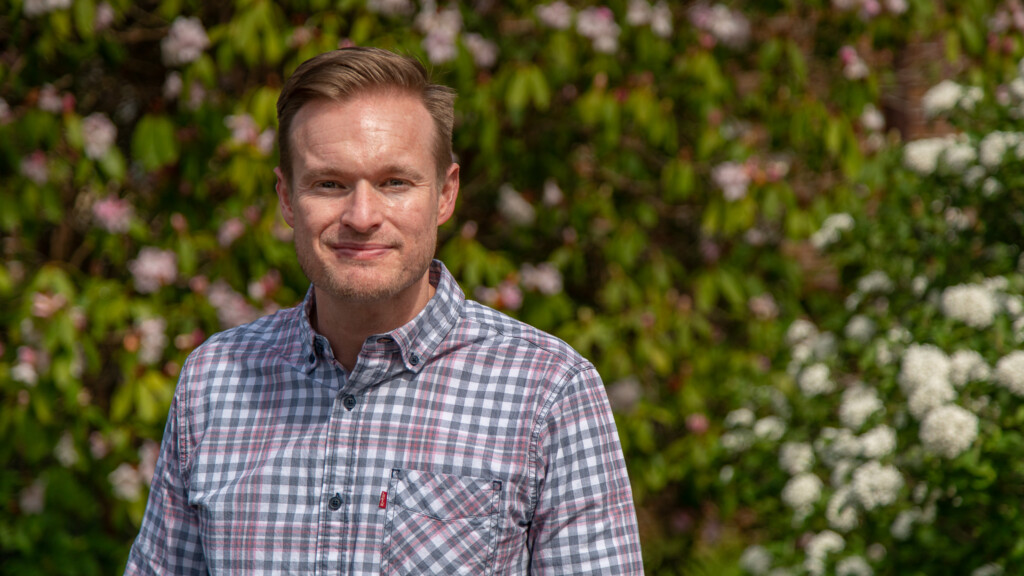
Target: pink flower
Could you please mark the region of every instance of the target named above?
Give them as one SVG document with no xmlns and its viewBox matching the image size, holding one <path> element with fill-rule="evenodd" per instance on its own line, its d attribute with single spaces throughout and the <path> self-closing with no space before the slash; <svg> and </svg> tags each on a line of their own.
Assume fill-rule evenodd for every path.
<svg viewBox="0 0 1024 576">
<path fill-rule="evenodd" d="M 572 8 L 563 1 L 559 0 L 550 4 L 536 6 L 535 13 L 542 24 L 550 28 L 563 30 L 569 28 L 572 22 L 573 12 Z"/>
<path fill-rule="evenodd" d="M 223 280 L 218 280 L 209 287 L 207 296 L 210 303 L 216 310 L 217 315 L 222 327 L 229 328 L 241 325 L 252 321 L 258 318 L 259 314 L 246 300 L 242 295 L 235 291 Z"/>
<path fill-rule="evenodd" d="M 177 277 L 177 257 L 173 251 L 163 250 L 153 247 L 145 247 L 140 250 L 137 258 L 129 262 L 129 269 L 133 275 L 136 289 L 141 293 L 151 293 L 156 291 L 161 287 L 173 283 Z"/>
<path fill-rule="evenodd" d="M 63 98 L 52 84 L 45 84 L 41 89 L 39 93 L 37 104 L 39 108 L 45 111 L 56 114 L 62 112 L 63 108 Z"/>
<path fill-rule="evenodd" d="M 49 318 L 66 305 L 68 301 L 64 295 L 60 294 L 51 294 L 40 292 L 34 292 L 32 295 L 32 302 L 31 311 L 32 315 L 41 318 Z"/>
<path fill-rule="evenodd" d="M 563 288 L 563 279 L 561 273 L 555 266 L 550 263 L 545 262 L 534 266 L 530 264 L 524 264 L 520 271 L 523 287 L 529 290 L 534 290 L 547 295 L 552 295 L 560 293 Z"/>
<path fill-rule="evenodd" d="M 48 181 L 47 156 L 41 151 L 36 151 L 22 159 L 20 168 L 21 174 L 33 182 L 40 186 L 45 185 Z"/>
<path fill-rule="evenodd" d="M 83 120 L 82 126 L 86 156 L 91 159 L 101 158 L 114 143 L 117 135 L 117 129 L 107 116 L 101 113 L 92 113 Z"/>
<path fill-rule="evenodd" d="M 521 290 L 516 282 L 508 281 L 504 281 L 498 287 L 498 298 L 501 307 L 510 310 L 517 310 L 521 307 L 523 298 Z"/>
<path fill-rule="evenodd" d="M 178 71 L 172 71 L 166 77 L 163 88 L 163 95 L 166 100 L 175 100 L 181 95 L 183 88 L 183 81 L 181 75 Z"/>
<path fill-rule="evenodd" d="M 110 444 L 100 431 L 94 431 L 89 435 L 90 452 L 93 458 L 97 460 L 104 458 L 109 452 Z"/>
<path fill-rule="evenodd" d="M 716 185 L 722 190 L 724 198 L 730 202 L 739 200 L 745 197 L 751 180 L 747 167 L 741 164 L 729 161 L 718 165 L 712 171 L 712 179 Z"/>
<path fill-rule="evenodd" d="M 162 318 L 157 317 L 143 320 L 138 326 L 140 337 L 138 356 L 140 363 L 147 365 L 154 365 L 160 360 L 168 343 L 168 339 L 166 333 L 166 320 Z"/>
<path fill-rule="evenodd" d="M 855 48 L 851 46 L 847 45 L 840 48 L 839 55 L 844 67 L 843 72 L 844 76 L 850 80 L 856 80 L 865 78 L 870 73 L 867 65 L 860 57 Z"/>
<path fill-rule="evenodd" d="M 199 59 L 203 52 L 210 44 L 207 34 L 200 20 L 195 17 L 183 17 L 179 16 L 173 22 L 167 35 L 161 42 L 162 59 L 166 66 L 181 66 Z"/>
<path fill-rule="evenodd" d="M 138 470 L 139 475 L 141 479 L 147 486 L 151 484 L 152 479 L 154 475 L 160 449 L 159 444 L 151 440 L 146 440 L 138 451 L 140 459 Z"/>
<path fill-rule="evenodd" d="M 218 231 L 218 243 L 223 247 L 227 247 L 234 243 L 245 231 L 245 224 L 238 218 L 230 218 L 221 225 Z"/>
<path fill-rule="evenodd" d="M 9 105 L 6 100 L 0 97 L 0 125 L 6 125 L 12 120 L 13 116 Z"/>
<path fill-rule="evenodd" d="M 691 22 L 699 29 L 708 33 L 715 42 L 733 49 L 742 49 L 749 41 L 751 32 L 750 21 L 740 12 L 731 10 L 722 4 L 715 4 L 714 6 L 698 5 L 692 8 L 689 13 Z"/>
<path fill-rule="evenodd" d="M 415 24 L 418 30 L 427 33 L 422 44 L 427 53 L 429 60 L 434 64 L 441 64 L 454 60 L 457 55 L 456 39 L 462 27 L 462 17 L 457 8 L 450 8 L 438 11 L 430 3 L 425 5 L 423 11 L 416 17 Z"/>
<path fill-rule="evenodd" d="M 93 25 L 94 30 L 98 32 L 105 30 L 113 24 L 115 17 L 115 12 L 111 5 L 107 2 L 103 2 L 96 6 Z"/>
<path fill-rule="evenodd" d="M 96 202 L 93 206 L 92 211 L 94 220 L 97 225 L 108 232 L 118 234 L 128 232 L 134 213 L 133 206 L 126 200 L 119 198 L 115 195 L 110 195 Z"/>
<path fill-rule="evenodd" d="M 593 48 L 598 52 L 610 54 L 615 52 L 618 48 L 618 39 L 621 30 L 614 18 L 614 13 L 606 6 L 586 8 L 579 13 L 577 19 L 577 32 L 592 41 Z"/>
<path fill-rule="evenodd" d="M 47 482 L 41 478 L 37 478 L 32 484 L 21 491 L 19 495 L 19 506 L 22 512 L 27 515 L 33 515 L 42 513 L 45 507 L 45 497 Z"/>
<path fill-rule="evenodd" d="M 708 431 L 709 427 L 709 421 L 706 415 L 699 413 L 695 413 L 687 416 L 686 421 L 686 427 L 690 432 L 698 435 L 702 435 Z"/>
<path fill-rule="evenodd" d="M 475 33 L 468 33 L 463 36 L 463 42 L 467 49 L 473 57 L 475 64 L 481 68 L 490 68 L 496 63 L 498 55 L 498 48 L 496 44 Z"/>
</svg>

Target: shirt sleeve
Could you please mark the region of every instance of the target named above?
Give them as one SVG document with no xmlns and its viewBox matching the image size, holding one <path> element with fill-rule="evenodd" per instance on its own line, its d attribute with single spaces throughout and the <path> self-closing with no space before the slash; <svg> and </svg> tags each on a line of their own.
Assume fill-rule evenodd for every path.
<svg viewBox="0 0 1024 576">
<path fill-rule="evenodd" d="M 125 572 L 126 576 L 167 574 L 184 575 L 207 575 L 207 569 L 203 553 L 198 518 L 193 508 L 189 506 L 185 483 L 182 475 L 179 443 L 182 439 L 181 432 L 186 423 L 182 417 L 184 411 L 178 404 L 179 398 L 176 394 L 170 410 L 153 479 L 146 509 L 139 533 L 131 549 Z"/>
<path fill-rule="evenodd" d="M 556 395 L 538 429 L 535 460 L 537 479 L 537 504 L 530 530 L 531 574 L 540 575 L 567 574 L 642 575 L 643 569 L 637 522 L 630 485 L 616 428 L 602 381 L 593 366 L 588 363 Z"/>
</svg>

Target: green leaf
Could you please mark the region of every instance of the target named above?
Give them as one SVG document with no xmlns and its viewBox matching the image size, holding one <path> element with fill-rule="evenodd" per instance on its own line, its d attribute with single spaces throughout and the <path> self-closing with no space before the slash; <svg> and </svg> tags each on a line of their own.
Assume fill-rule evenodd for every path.
<svg viewBox="0 0 1024 576">
<path fill-rule="evenodd" d="M 176 162 L 179 156 L 179 150 L 175 135 L 174 125 L 170 119 L 164 116 L 145 115 L 139 122 L 135 129 L 132 140 L 132 155 L 148 170 L 154 170 L 170 164 Z"/>
</svg>

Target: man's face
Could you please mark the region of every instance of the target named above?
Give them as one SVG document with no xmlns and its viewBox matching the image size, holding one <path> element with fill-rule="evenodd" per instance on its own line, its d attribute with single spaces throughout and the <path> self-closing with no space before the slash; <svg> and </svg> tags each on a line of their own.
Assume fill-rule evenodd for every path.
<svg viewBox="0 0 1024 576">
<path fill-rule="evenodd" d="M 442 182 L 438 178 L 432 148 L 435 128 L 431 116 L 419 100 L 410 95 L 370 93 L 342 103 L 322 99 L 305 104 L 294 117 L 291 130 L 292 174 L 288 180 L 277 167 L 277 192 L 285 221 L 294 228 L 294 240 L 299 263 L 316 288 L 341 302 L 397 302 L 425 286 L 437 239 L 437 227 L 451 217 L 459 185 L 457 164 L 451 164 Z"/>
</svg>

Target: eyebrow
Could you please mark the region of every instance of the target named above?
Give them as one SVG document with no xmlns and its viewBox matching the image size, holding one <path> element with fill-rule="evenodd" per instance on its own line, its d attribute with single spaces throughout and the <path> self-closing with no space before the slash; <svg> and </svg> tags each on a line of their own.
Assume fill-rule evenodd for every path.
<svg viewBox="0 0 1024 576">
<path fill-rule="evenodd" d="M 425 175 L 414 169 L 398 164 L 388 164 L 374 171 L 381 177 L 398 177 L 419 182 L 426 179 Z M 334 178 L 345 179 L 350 177 L 350 173 L 327 166 L 326 167 L 313 169 L 306 172 L 301 180 L 303 183 L 324 178 Z"/>
</svg>

